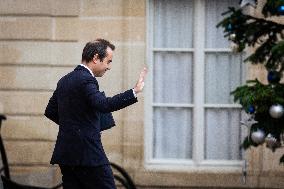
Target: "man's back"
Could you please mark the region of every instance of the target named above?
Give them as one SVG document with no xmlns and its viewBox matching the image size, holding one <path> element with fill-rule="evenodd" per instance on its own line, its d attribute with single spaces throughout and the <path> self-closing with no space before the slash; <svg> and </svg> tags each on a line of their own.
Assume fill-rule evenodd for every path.
<svg viewBox="0 0 284 189">
<path fill-rule="evenodd" d="M 57 97 L 59 120 L 59 125 L 64 127 L 70 125 L 77 125 L 81 127 L 94 127 L 99 126 L 97 122 L 99 119 L 97 114 L 98 110 L 92 108 L 90 103 L 87 101 L 86 94 L 84 94 L 84 82 L 87 80 L 93 80 L 94 83 L 97 83 L 96 79 L 90 75 L 86 69 L 82 66 L 78 66 L 75 70 L 66 75 L 61 79 L 59 81 L 57 87 Z M 97 90 L 98 90 L 98 85 L 96 86 Z M 99 132 L 99 127 L 98 130 Z"/>
<path fill-rule="evenodd" d="M 84 67 L 78 66 L 76 69 L 59 80 L 56 91 L 57 91 L 58 116 L 59 118 L 59 131 L 57 141 L 51 161 L 52 164 L 77 165 L 84 165 L 95 166 L 108 163 L 108 161 L 106 157 L 101 143 L 100 126 L 100 113 L 95 109 L 93 109 L 84 96 L 84 87 L 83 83 L 87 80 L 94 80 L 96 83 L 96 79 L 90 75 Z"/>
</svg>

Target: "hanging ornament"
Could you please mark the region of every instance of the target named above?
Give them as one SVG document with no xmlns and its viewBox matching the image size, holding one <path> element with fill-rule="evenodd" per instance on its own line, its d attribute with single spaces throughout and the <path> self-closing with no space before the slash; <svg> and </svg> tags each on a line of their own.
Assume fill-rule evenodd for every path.
<svg viewBox="0 0 284 189">
<path fill-rule="evenodd" d="M 227 26 L 227 30 L 230 31 L 232 31 L 233 27 L 231 23 L 230 22 Z"/>
<path fill-rule="evenodd" d="M 251 139 L 254 143 L 258 144 L 262 144 L 265 140 L 265 134 L 263 130 L 258 129 L 258 130 L 255 131 L 251 133 Z"/>
<path fill-rule="evenodd" d="M 254 7 L 255 8 L 256 8 L 257 0 L 240 0 L 240 2 L 239 3 L 241 8 L 243 8 L 245 6 L 250 5 Z"/>
<path fill-rule="evenodd" d="M 236 35 L 237 34 L 233 33 L 229 35 L 229 40 L 230 40 L 234 41 L 236 37 Z"/>
<path fill-rule="evenodd" d="M 284 15 L 284 5 L 280 5 L 279 7 L 278 5 L 277 11 L 279 14 L 280 15 Z"/>
<path fill-rule="evenodd" d="M 277 71 L 269 71 L 268 76 L 267 74 L 267 79 L 269 83 L 274 84 L 279 83 L 279 82 L 281 78 L 281 76 L 279 72 Z"/>
<path fill-rule="evenodd" d="M 245 118 L 240 121 L 241 124 L 246 126 L 248 130 L 248 136 L 250 136 L 251 128 L 251 126 L 259 122 L 254 119 L 254 114 L 245 114 Z"/>
<path fill-rule="evenodd" d="M 271 149 L 278 147 L 280 143 L 279 143 L 275 137 L 271 134 L 270 133 L 266 136 L 265 140 L 266 144 L 266 146 Z"/>
<path fill-rule="evenodd" d="M 252 114 L 255 113 L 255 109 L 253 105 L 251 105 L 247 108 L 247 112 Z"/>
<path fill-rule="evenodd" d="M 252 35 L 251 35 L 247 37 L 248 42 L 252 42 L 254 40 L 254 36 Z"/>
<path fill-rule="evenodd" d="M 276 105 L 272 105 L 269 110 L 269 112 L 270 116 L 277 119 L 281 117 L 282 117 L 282 116 L 284 112 L 283 106 L 279 104 L 274 104 Z"/>
<path fill-rule="evenodd" d="M 244 119 L 240 121 L 241 124 L 247 126 L 249 128 L 253 125 L 259 122 L 254 119 L 254 115 L 248 115 L 247 113 Z"/>
</svg>

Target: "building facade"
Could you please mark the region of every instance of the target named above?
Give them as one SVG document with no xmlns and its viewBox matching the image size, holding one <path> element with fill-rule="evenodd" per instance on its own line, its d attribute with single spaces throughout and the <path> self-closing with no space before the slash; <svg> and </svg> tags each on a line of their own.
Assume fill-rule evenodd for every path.
<svg viewBox="0 0 284 189">
<path fill-rule="evenodd" d="M 238 104 L 234 104 L 229 92 L 248 79 L 257 77 L 263 81 L 267 80 L 263 67 L 246 65 L 241 63 L 246 55 L 233 53 L 227 40 L 223 36 L 221 28 L 216 28 L 216 24 L 222 20 L 221 13 L 225 12 L 229 6 L 239 7 L 238 0 L 70 0 L 0 0 L 0 112 L 6 115 L 8 119 L 3 124 L 2 132 L 13 180 L 27 184 L 50 186 L 60 182 L 60 172 L 58 168 L 49 164 L 58 130 L 58 126 L 46 119 L 43 112 L 59 78 L 74 69 L 80 62 L 82 50 L 86 42 L 99 38 L 108 39 L 116 45 L 112 70 L 99 80 L 102 89 L 110 96 L 133 87 L 143 66 L 149 67 L 145 90 L 138 103 L 114 114 L 117 126 L 103 133 L 104 146 L 110 160 L 126 168 L 139 188 L 284 188 L 284 167 L 279 164 L 279 158 L 284 153 L 283 149 L 272 152 L 264 147 L 254 148 L 244 152 L 238 148 L 248 130 L 239 123 L 244 116 Z M 247 9 L 253 14 L 257 14 L 264 2 L 259 0 L 257 9 Z M 242 176 L 244 168 L 248 171 L 245 184 Z"/>
</svg>

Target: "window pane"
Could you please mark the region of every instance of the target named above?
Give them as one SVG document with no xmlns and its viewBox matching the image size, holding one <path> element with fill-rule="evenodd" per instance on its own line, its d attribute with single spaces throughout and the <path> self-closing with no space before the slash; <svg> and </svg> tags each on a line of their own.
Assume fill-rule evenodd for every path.
<svg viewBox="0 0 284 189">
<path fill-rule="evenodd" d="M 192 53 L 184 53 L 178 52 L 174 53 L 164 52 L 158 52 L 154 54 L 154 76 L 153 74 L 154 82 L 154 103 L 192 103 Z"/>
<path fill-rule="evenodd" d="M 206 123 L 205 132 L 205 159 L 215 160 L 219 159 L 228 160 L 237 160 L 241 159 L 241 152 L 240 147 L 241 141 L 240 139 L 242 134 L 241 131 L 241 127 L 240 122 L 241 114 L 239 109 L 207 109 L 206 112 L 205 125 Z"/>
<path fill-rule="evenodd" d="M 242 57 L 240 54 L 218 53 L 206 53 L 205 74 L 206 72 L 205 79 L 205 95 L 206 103 L 213 103 L 228 104 L 233 103 L 233 96 L 229 93 L 242 83 Z"/>
<path fill-rule="evenodd" d="M 169 158 L 188 159 L 192 158 L 192 111 L 190 108 L 159 108 L 157 106 L 154 110 L 154 150 L 153 155 L 154 153 L 154 158 Z"/>
<path fill-rule="evenodd" d="M 193 1 L 183 0 L 154 0 L 154 24 L 153 22 L 154 29 L 154 47 L 175 48 L 192 48 L 193 20 Z"/>
<path fill-rule="evenodd" d="M 239 1 L 235 0 L 206 0 L 206 44 L 206 48 L 228 48 L 229 46 L 229 42 L 228 40 L 224 38 L 223 28 L 222 27 L 216 28 L 217 23 L 219 23 L 224 18 L 221 14 L 229 9 L 227 8 L 230 7 L 239 7 Z"/>
</svg>

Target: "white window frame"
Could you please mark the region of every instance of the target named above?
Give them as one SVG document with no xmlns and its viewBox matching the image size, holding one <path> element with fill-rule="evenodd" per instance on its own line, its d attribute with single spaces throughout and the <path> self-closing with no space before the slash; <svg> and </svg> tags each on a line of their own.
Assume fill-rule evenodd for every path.
<svg viewBox="0 0 284 189">
<path fill-rule="evenodd" d="M 150 170 L 173 171 L 186 171 L 190 172 L 195 171 L 207 171 L 240 172 L 245 161 L 243 160 L 204 160 L 204 136 L 205 118 L 204 114 L 206 108 L 241 108 L 241 106 L 237 104 L 204 104 L 205 90 L 205 53 L 210 52 L 225 52 L 227 53 L 233 51 L 229 48 L 219 49 L 211 48 L 206 48 L 205 45 L 205 0 L 195 0 L 194 5 L 194 22 L 193 40 L 194 48 L 153 48 L 153 38 L 153 0 L 146 0 L 146 15 L 147 25 L 146 38 L 147 46 L 146 54 L 149 71 L 145 91 L 145 111 L 144 118 L 145 116 L 144 144 L 145 150 L 144 152 L 145 168 Z M 153 74 L 154 52 L 168 52 L 193 52 L 193 73 L 194 81 L 193 86 L 194 90 L 193 96 L 194 104 L 165 104 L 153 103 Z M 153 107 L 191 107 L 193 112 L 193 129 L 192 160 L 170 159 L 154 159 L 153 156 Z M 195 86 L 204 90 L 196 90 Z"/>
</svg>

